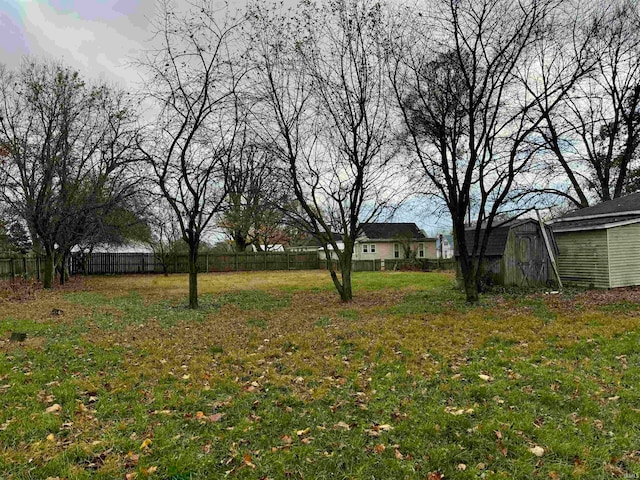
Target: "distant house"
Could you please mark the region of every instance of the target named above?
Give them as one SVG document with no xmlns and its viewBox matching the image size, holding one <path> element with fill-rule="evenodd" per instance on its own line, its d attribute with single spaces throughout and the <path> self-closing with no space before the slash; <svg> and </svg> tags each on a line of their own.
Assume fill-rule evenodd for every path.
<svg viewBox="0 0 640 480">
<path fill-rule="evenodd" d="M 128 242 L 120 244 L 102 243 L 92 246 L 92 248 L 83 248 L 79 246 L 74 246 L 71 250 L 72 254 L 82 253 L 81 252 L 87 253 L 130 254 L 154 254 L 152 247 L 149 244 L 140 242 Z"/>
<path fill-rule="evenodd" d="M 407 254 L 414 255 L 416 259 L 436 258 L 436 239 L 427 237 L 425 233 L 414 223 L 363 223 L 361 227 L 362 234 L 356 239 L 353 260 L 372 260 L 407 259 Z"/>
<path fill-rule="evenodd" d="M 326 259 L 326 255 L 320 241 L 315 237 L 310 235 L 293 245 L 289 246 L 286 250 L 290 252 L 317 252 L 320 259 Z M 343 238 L 341 234 L 337 233 L 333 233 L 333 238 L 340 250 L 344 248 Z M 337 260 L 337 255 L 333 252 L 333 248 L 330 244 L 328 248 L 331 253 L 332 260 Z"/>
<path fill-rule="evenodd" d="M 490 284 L 509 286 L 527 286 L 544 285 L 555 280 L 548 251 L 546 247 L 539 222 L 533 219 L 514 219 L 500 223 L 491 229 L 482 266 L 485 281 Z M 475 226 L 466 228 L 465 235 L 468 250 L 471 254 L 474 244 Z M 546 226 L 550 247 L 554 249 L 551 229 Z M 482 228 L 480 235 L 484 235 L 486 229 Z M 459 258 L 457 251 L 455 256 Z"/>
<path fill-rule="evenodd" d="M 640 192 L 574 211 L 554 220 L 551 224 L 559 250 L 557 259 L 559 273 L 563 282 L 600 288 L 610 288 L 636 285 L 640 285 Z"/>
<path fill-rule="evenodd" d="M 453 239 L 453 235 L 447 234 L 441 234 L 437 236 L 436 250 L 437 248 L 437 258 L 448 259 L 453 258 L 455 253 L 454 243 Z"/>
</svg>

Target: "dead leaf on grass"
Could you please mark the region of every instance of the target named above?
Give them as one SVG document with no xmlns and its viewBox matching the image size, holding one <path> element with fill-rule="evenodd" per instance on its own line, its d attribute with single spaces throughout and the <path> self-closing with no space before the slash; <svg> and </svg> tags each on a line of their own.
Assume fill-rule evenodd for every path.
<svg viewBox="0 0 640 480">
<path fill-rule="evenodd" d="M 541 447 L 536 445 L 530 448 L 529 449 L 530 452 L 537 457 L 541 457 L 543 456 L 545 452 L 544 448 Z"/>
<path fill-rule="evenodd" d="M 62 409 L 62 407 L 58 404 L 57 403 L 53 405 L 47 408 L 46 408 L 45 412 L 48 413 L 56 414 L 60 412 Z"/>
<path fill-rule="evenodd" d="M 256 467 L 255 464 L 252 463 L 252 459 L 250 455 L 247 452 L 243 457 L 243 463 L 244 465 L 253 469 L 257 468 Z"/>
</svg>

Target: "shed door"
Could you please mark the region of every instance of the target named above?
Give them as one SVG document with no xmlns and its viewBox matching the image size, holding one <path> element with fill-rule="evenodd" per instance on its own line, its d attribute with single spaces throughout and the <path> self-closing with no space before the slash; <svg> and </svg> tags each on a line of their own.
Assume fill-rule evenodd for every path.
<svg viewBox="0 0 640 480">
<path fill-rule="evenodd" d="M 516 232 L 516 263 L 522 276 L 521 285 L 528 285 L 536 283 L 544 283 L 547 278 L 547 264 L 543 241 L 540 235 L 535 232 Z"/>
</svg>

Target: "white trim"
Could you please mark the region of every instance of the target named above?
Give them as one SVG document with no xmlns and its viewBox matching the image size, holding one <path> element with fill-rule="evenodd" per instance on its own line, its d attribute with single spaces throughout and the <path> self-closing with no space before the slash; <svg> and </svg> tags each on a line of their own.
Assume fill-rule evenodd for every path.
<svg viewBox="0 0 640 480">
<path fill-rule="evenodd" d="M 598 230 L 611 228 L 633 224 L 640 223 L 640 218 L 636 218 L 636 219 L 606 224 L 584 227 L 579 227 L 561 228 L 553 228 L 554 233 L 559 233 L 581 231 Z"/>
<path fill-rule="evenodd" d="M 555 219 L 550 222 L 546 222 L 548 225 L 563 222 L 577 221 L 602 218 L 623 216 L 636 215 L 640 215 L 640 211 L 634 210 L 636 211 L 620 211 L 603 214 L 589 215 L 570 217 L 563 217 Z"/>
</svg>

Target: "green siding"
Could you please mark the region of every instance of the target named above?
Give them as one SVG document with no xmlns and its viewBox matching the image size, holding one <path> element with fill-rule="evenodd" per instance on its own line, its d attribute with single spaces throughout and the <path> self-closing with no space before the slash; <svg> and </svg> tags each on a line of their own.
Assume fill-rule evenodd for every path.
<svg viewBox="0 0 640 480">
<path fill-rule="evenodd" d="M 591 231 L 556 233 L 556 240 L 559 250 L 557 261 L 559 273 L 563 282 L 586 286 L 592 286 L 602 288 L 610 288 L 607 240 L 607 231 L 603 229 Z"/>
<path fill-rule="evenodd" d="M 619 287 L 635 285 L 640 285 L 640 224 L 626 225 L 608 229 L 608 235 L 610 274 L 610 287 Z"/>
</svg>

